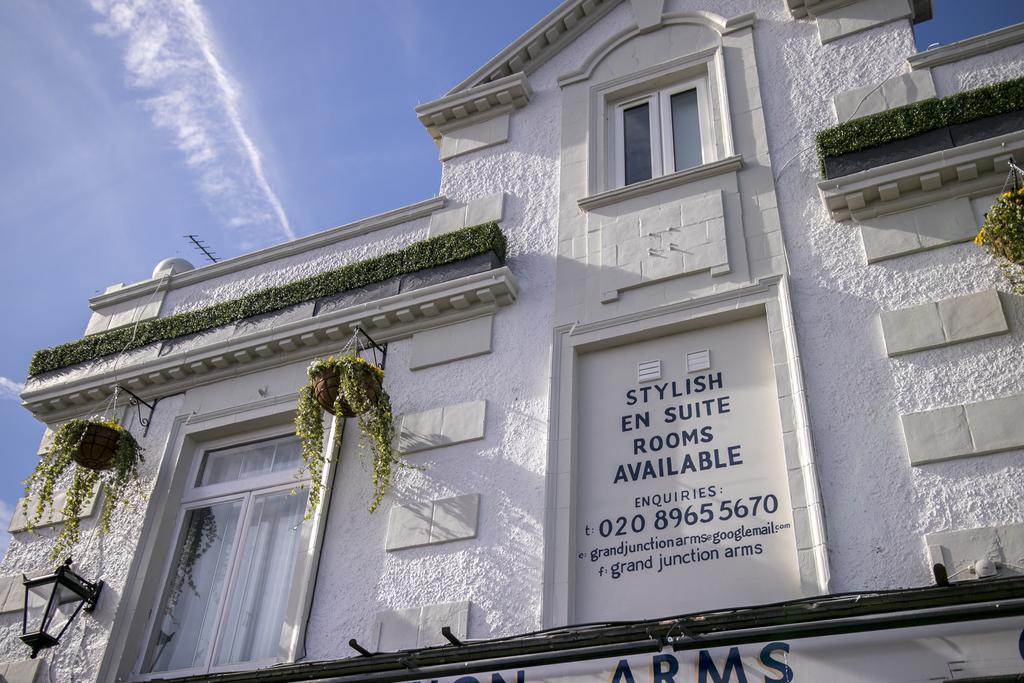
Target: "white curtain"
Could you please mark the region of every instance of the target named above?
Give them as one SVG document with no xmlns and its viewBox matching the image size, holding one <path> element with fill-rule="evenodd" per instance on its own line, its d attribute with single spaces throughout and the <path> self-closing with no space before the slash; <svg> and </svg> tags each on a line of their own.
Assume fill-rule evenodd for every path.
<svg viewBox="0 0 1024 683">
<path fill-rule="evenodd" d="M 215 664 L 261 660 L 275 657 L 278 653 L 301 530 L 301 524 L 306 504 L 306 494 L 292 495 L 288 490 L 255 497 L 243 543 L 239 570 L 230 600 L 226 619 L 222 629 L 223 639 Z"/>
</svg>

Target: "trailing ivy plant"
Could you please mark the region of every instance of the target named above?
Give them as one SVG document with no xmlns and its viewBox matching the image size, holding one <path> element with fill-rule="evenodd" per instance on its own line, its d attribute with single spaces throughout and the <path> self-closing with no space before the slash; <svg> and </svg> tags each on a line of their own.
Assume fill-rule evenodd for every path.
<svg viewBox="0 0 1024 683">
<path fill-rule="evenodd" d="M 100 518 L 100 529 L 103 534 L 109 533 L 111 519 L 116 508 L 130 496 L 138 481 L 138 466 L 143 460 L 143 450 L 128 430 L 116 422 L 98 418 L 74 419 L 63 424 L 55 431 L 49 450 L 42 455 L 34 471 L 24 482 L 25 494 L 23 510 L 30 531 L 47 512 L 52 516 L 57 483 L 66 475 L 72 479 L 66 493 L 66 501 L 61 511 L 65 519 L 50 554 L 53 559 L 65 556 L 80 538 L 80 522 L 82 510 L 99 484 L 105 490 Z M 87 429 L 94 424 L 115 430 L 118 434 L 112 468 L 104 470 L 89 469 L 75 462 L 74 457 L 81 445 Z M 30 510 L 29 501 L 33 499 L 34 507 Z"/>
<path fill-rule="evenodd" d="M 491 222 L 440 235 L 416 242 L 403 249 L 285 284 L 261 290 L 242 297 L 203 308 L 169 316 L 142 321 L 136 325 L 90 335 L 82 339 L 35 352 L 29 367 L 30 376 L 93 360 L 111 354 L 127 352 L 150 344 L 204 331 L 282 309 L 308 301 L 330 296 L 420 270 L 440 266 L 493 251 L 501 262 L 505 259 L 506 240 L 496 223 Z"/>
<path fill-rule="evenodd" d="M 335 418 L 344 412 L 345 404 L 356 414 L 361 433 L 368 443 L 361 441 L 360 448 L 369 447 L 372 457 L 371 479 L 374 493 L 368 510 L 372 513 L 379 506 L 391 483 L 393 472 L 396 467 L 413 467 L 395 454 L 393 447 L 394 429 L 390 397 L 382 385 L 384 371 L 356 354 L 315 360 L 307 370 L 309 381 L 300 391 L 295 421 L 297 434 L 301 442 L 304 466 L 300 473 L 307 472 L 311 478 L 306 519 L 310 518 L 320 502 L 322 493 L 322 477 L 326 461 L 324 453 L 324 428 L 321 404 L 317 400 L 315 386 L 316 378 L 335 373 L 341 382 L 333 407 Z"/>
<path fill-rule="evenodd" d="M 975 243 L 986 248 L 997 260 L 1014 293 L 1024 295 L 1024 186 L 1001 194 L 993 205 L 985 215 L 985 219 L 975 239 Z"/>
<path fill-rule="evenodd" d="M 218 537 L 218 529 L 214 512 L 209 506 L 195 510 L 181 546 L 181 557 L 175 569 L 175 573 L 171 580 L 165 610 L 165 614 L 172 614 L 177 603 L 186 584 L 196 597 L 201 597 L 193 575 L 196 564 L 201 558 L 215 543 Z"/>
</svg>

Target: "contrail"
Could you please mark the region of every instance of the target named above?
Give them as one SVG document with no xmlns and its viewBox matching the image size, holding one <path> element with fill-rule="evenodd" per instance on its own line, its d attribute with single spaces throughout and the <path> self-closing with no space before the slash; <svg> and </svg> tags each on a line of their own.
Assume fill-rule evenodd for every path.
<svg viewBox="0 0 1024 683">
<path fill-rule="evenodd" d="M 288 239 L 296 238 L 282 204 L 267 180 L 260 153 L 244 125 L 238 88 L 221 63 L 204 12 L 194 0 L 91 0 L 92 7 L 106 19 L 96 30 L 109 36 L 123 36 L 127 42 L 124 60 L 131 86 L 156 91 L 145 102 L 157 127 L 170 130 L 175 136 L 178 149 L 185 154 L 186 163 L 199 173 L 199 187 L 212 210 L 221 216 L 228 227 L 243 231 L 248 239 L 241 247 L 247 248 L 275 240 L 282 234 Z"/>
</svg>

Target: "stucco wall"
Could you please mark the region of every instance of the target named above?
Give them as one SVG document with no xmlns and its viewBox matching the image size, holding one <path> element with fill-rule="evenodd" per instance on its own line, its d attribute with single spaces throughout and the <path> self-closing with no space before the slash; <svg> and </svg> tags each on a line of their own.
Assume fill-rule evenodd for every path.
<svg viewBox="0 0 1024 683">
<path fill-rule="evenodd" d="M 808 393 L 810 415 L 827 513 L 834 592 L 922 585 L 931 581 L 923 534 L 939 530 L 1004 524 L 1020 520 L 1019 500 L 1024 492 L 1024 471 L 1018 451 L 911 469 L 898 417 L 902 413 L 1024 392 L 1019 360 L 1022 305 L 1014 299 L 1007 308 L 1012 334 L 891 359 L 886 357 L 878 313 L 991 288 L 1006 289 L 992 260 L 974 245 L 961 243 L 868 266 L 856 225 L 831 221 L 817 195 L 818 166 L 813 150 L 813 133 L 835 123 L 829 103 L 834 93 L 883 81 L 906 70 L 905 57 L 913 52 L 912 34 L 906 21 L 887 25 L 820 48 L 809 25 L 789 30 L 784 25 L 764 22 L 756 33 L 759 64 L 767 73 L 786 74 L 785 87 L 761 83 L 793 287 L 794 309 Z M 940 96 L 1020 73 L 1020 66 L 994 69 L 987 75 L 953 64 L 936 69 L 936 85 Z"/>
<path fill-rule="evenodd" d="M 573 45 L 530 77 L 534 93 L 529 105 L 512 116 L 509 143 L 458 157 L 443 163 L 440 193 L 459 203 L 498 192 L 506 192 L 503 228 L 509 243 L 509 265 L 521 284 L 517 302 L 494 317 L 494 353 L 410 373 L 408 343 L 394 344 L 389 350 L 389 386 L 408 387 L 393 394 L 398 412 L 414 412 L 480 398 L 488 400 L 485 439 L 413 455 L 410 461 L 426 465 L 426 470 L 402 472 L 395 494 L 399 502 L 436 499 L 468 493 L 481 493 L 478 539 L 382 554 L 384 526 L 381 512 L 373 520 L 333 507 L 317 597 L 310 623 L 308 640 L 309 658 L 348 656 L 347 636 L 367 638 L 374 611 L 470 600 L 468 635 L 475 639 L 525 632 L 539 628 L 543 577 L 544 469 L 547 456 L 547 421 L 558 180 L 560 99 L 555 77 L 575 67 L 583 51 Z M 360 556 L 358 548 L 379 554 L 369 570 L 353 572 L 347 562 L 331 562 L 329 558 Z M 337 609 L 354 595 L 372 595 L 349 610 Z M 629 12 L 624 7 L 614 11 L 610 21 L 624 21 Z M 338 495 L 346 497 L 351 485 L 340 475 Z M 599 35 L 615 29 L 603 23 L 593 30 Z"/>
<path fill-rule="evenodd" d="M 73 550 L 74 569 L 87 579 L 102 579 L 105 585 L 96 609 L 91 615 L 78 617 L 63 638 L 60 647 L 39 654 L 50 661 L 52 681 L 95 680 L 111 631 L 111 626 L 127 581 L 130 566 L 141 536 L 146 505 L 152 494 L 157 471 L 170 434 L 173 418 L 181 409 L 184 397 L 176 396 L 162 402 L 146 437 L 140 441 L 148 457 L 140 468 L 140 489 L 131 502 L 118 508 L 111 523 L 113 533 L 107 537 L 98 532 L 98 514 L 81 522 L 82 540 Z M 55 530 L 41 529 L 35 534 L 18 534 L 14 536 L 0 565 L 0 575 L 51 571 L 55 565 L 48 558 Z M 27 658 L 27 648 L 20 640 L 22 612 L 0 614 L 0 661 L 16 661 Z M 141 436 L 139 425 L 132 425 L 133 432 Z"/>
<path fill-rule="evenodd" d="M 931 69 L 937 93 L 940 97 L 998 82 L 1020 77 L 1024 70 L 1024 45 L 1018 44 L 951 63 L 939 65 Z"/>
</svg>

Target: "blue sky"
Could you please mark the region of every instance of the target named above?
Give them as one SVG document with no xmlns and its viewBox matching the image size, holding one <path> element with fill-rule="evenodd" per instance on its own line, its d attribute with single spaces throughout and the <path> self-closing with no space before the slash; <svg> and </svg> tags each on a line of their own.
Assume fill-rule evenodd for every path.
<svg viewBox="0 0 1024 683">
<path fill-rule="evenodd" d="M 89 317 L 87 299 L 112 283 L 145 280 L 160 259 L 180 255 L 199 265 L 203 260 L 182 238 L 187 233 L 198 234 L 223 258 L 435 196 L 440 178 L 436 149 L 412 111 L 416 104 L 438 98 L 556 6 L 550 1 L 391 0 L 384 2 L 334 1 L 160 0 L 133 11 L 136 3 L 119 0 L 6 0 L 0 4 L 0 158 L 0 244 L 11 258 L 0 272 L 0 319 L 6 321 L 0 351 L 0 428 L 5 436 L 0 493 L 0 529 L 34 463 L 42 427 L 20 406 L 16 396 L 34 350 L 80 337 Z M 917 26 L 919 50 L 1024 20 L 1024 5 L 990 0 L 934 0 L 936 19 Z"/>
</svg>

